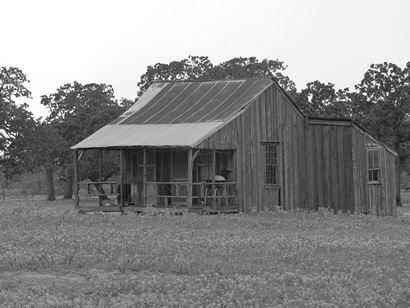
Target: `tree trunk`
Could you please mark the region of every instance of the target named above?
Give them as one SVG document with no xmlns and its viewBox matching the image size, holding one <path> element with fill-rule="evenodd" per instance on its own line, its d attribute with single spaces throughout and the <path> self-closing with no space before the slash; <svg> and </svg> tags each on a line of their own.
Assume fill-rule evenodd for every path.
<svg viewBox="0 0 410 308">
<path fill-rule="evenodd" d="M 401 162 L 399 154 L 398 155 L 399 156 L 395 157 L 395 165 L 396 189 L 396 206 L 402 206 L 401 197 L 400 177 L 401 173 Z M 395 144 L 395 148 L 394 150 L 398 153 L 399 153 L 400 145 L 400 143 L 399 142 Z"/>
<path fill-rule="evenodd" d="M 7 179 L 4 179 L 4 181 L 2 185 L 2 189 L 3 201 L 5 201 L 6 197 L 6 193 L 5 191 L 7 187 Z"/>
<path fill-rule="evenodd" d="M 55 196 L 54 181 L 53 174 L 53 170 L 51 169 L 46 169 L 47 190 L 47 200 L 49 201 L 53 201 L 56 199 Z"/>
<path fill-rule="evenodd" d="M 65 195 L 64 195 L 63 199 L 72 199 L 73 191 L 73 179 L 71 174 L 69 174 L 67 178 L 66 185 Z"/>
</svg>

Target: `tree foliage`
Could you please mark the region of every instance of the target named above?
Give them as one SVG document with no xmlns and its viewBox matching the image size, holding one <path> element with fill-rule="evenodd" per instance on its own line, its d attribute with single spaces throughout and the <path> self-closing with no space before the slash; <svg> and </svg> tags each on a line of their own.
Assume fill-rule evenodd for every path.
<svg viewBox="0 0 410 308">
<path fill-rule="evenodd" d="M 35 127 L 35 123 L 31 112 L 27 111 L 28 105 L 25 103 L 19 104 L 18 100 L 31 98 L 31 92 L 26 88 L 25 84 L 29 82 L 25 75 L 20 69 L 13 67 L 7 68 L 1 66 L 0 73 L 0 162 L 3 167 L 5 174 L 9 178 L 14 175 L 30 169 L 31 165 L 28 162 L 30 156 L 26 149 L 27 141 L 31 139 L 29 137 Z"/>
<path fill-rule="evenodd" d="M 365 74 L 361 83 L 356 86 L 357 94 L 354 101 L 355 108 L 354 119 L 360 123 L 372 133 L 375 137 L 389 145 L 399 154 L 396 160 L 396 189 L 397 204 L 401 205 L 400 194 L 400 175 L 402 170 L 401 166 L 410 156 L 409 146 L 410 140 L 410 61 L 403 69 L 392 63 L 385 62 L 378 64 L 372 64 Z"/>
<path fill-rule="evenodd" d="M 410 138 L 409 124 L 410 106 L 410 63 L 409 61 L 404 69 L 392 63 L 385 62 L 380 64 L 372 64 L 364 76 L 363 80 L 356 87 L 358 94 L 355 103 L 356 108 L 354 118 L 368 128 L 377 138 L 394 147 L 395 150 L 399 150 L 399 143 L 408 142 Z"/>
<path fill-rule="evenodd" d="M 274 77 L 286 91 L 295 91 L 295 85 L 288 76 L 282 75 L 287 67 L 282 61 L 265 59 L 260 61 L 255 57 L 243 58 L 245 57 L 238 57 L 216 65 L 212 64 L 207 56 L 189 56 L 188 59 L 184 59 L 179 61 L 173 61 L 168 64 L 158 63 L 153 66 L 148 66 L 146 73 L 142 75 L 138 84 L 139 88 L 138 97 L 140 97 L 149 87 L 153 82 L 158 81 L 198 80 L 206 80 L 229 79 L 263 77 Z"/>
<path fill-rule="evenodd" d="M 295 101 L 299 108 L 308 116 L 312 117 L 335 118 L 351 118 L 352 114 L 351 103 L 351 94 L 347 88 L 336 90 L 333 83 L 329 83 L 325 84 L 318 81 L 314 81 L 307 84 L 305 89 L 302 90 L 295 95 Z"/>
<path fill-rule="evenodd" d="M 47 96 L 42 96 L 41 103 L 49 109 L 50 113 L 46 120 L 61 137 L 65 145 L 64 150 L 60 152 L 53 161 L 53 165 L 61 167 L 64 172 L 67 179 L 67 185 L 72 185 L 73 168 L 72 163 L 72 153 L 69 148 L 87 137 L 122 114 L 131 103 L 127 100 L 123 99 L 120 103 L 114 98 L 114 91 L 111 85 L 93 83 L 84 85 L 74 81 L 74 83 L 61 86 L 56 92 Z M 91 161 L 82 165 L 82 171 L 85 177 L 88 174 L 96 174 L 93 165 Z M 65 198 L 71 198 L 72 190 L 68 186 Z"/>
</svg>

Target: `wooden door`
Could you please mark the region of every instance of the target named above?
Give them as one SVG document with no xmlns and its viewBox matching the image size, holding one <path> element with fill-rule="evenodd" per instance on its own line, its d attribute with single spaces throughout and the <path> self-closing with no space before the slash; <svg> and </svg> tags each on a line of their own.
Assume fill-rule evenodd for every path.
<svg viewBox="0 0 410 308">
<path fill-rule="evenodd" d="M 263 164 L 262 168 L 264 172 L 261 172 L 262 177 L 261 181 L 263 184 L 263 192 L 262 209 L 273 210 L 277 206 L 281 206 L 281 185 L 283 182 L 281 168 L 280 168 L 282 159 L 281 158 L 280 144 L 277 142 L 267 142 L 263 143 L 262 150 L 262 156 L 263 156 L 261 160 Z"/>
</svg>

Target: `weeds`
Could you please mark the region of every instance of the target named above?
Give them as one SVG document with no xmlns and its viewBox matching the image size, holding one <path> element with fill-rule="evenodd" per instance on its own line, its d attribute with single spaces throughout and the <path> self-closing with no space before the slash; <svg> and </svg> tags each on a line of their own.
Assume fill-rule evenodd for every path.
<svg viewBox="0 0 410 308">
<path fill-rule="evenodd" d="M 410 220 L 405 216 L 380 218 L 362 215 L 335 214 L 325 209 L 312 213 L 301 211 L 286 212 L 279 207 L 250 215 L 158 215 L 154 208 L 148 215 L 78 215 L 70 202 L 49 203 L 37 201 L 1 203 L 0 230 L 0 270 L 12 277 L 20 277 L 17 283 L 0 277 L 0 307 L 228 307 L 410 307 L 410 259 Z M 24 287 L 24 274 L 58 273 L 64 271 L 77 278 L 70 286 L 61 282 L 57 276 L 48 279 L 36 287 Z"/>
</svg>

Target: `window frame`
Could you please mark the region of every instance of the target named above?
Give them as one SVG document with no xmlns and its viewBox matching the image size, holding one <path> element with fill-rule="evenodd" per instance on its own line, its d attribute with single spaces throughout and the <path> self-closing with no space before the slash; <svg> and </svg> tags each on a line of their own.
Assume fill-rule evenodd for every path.
<svg viewBox="0 0 410 308">
<path fill-rule="evenodd" d="M 280 162 L 280 143 L 277 141 L 262 141 L 264 157 L 264 167 L 263 176 L 264 185 L 266 189 L 279 188 L 280 186 L 280 170 L 279 166 Z"/>
<path fill-rule="evenodd" d="M 367 178 L 368 184 L 380 184 L 381 182 L 381 159 L 380 161 L 381 155 L 381 148 L 379 147 L 367 147 L 366 151 L 367 173 Z M 377 153 L 377 159 L 375 159 L 376 155 L 372 157 L 373 162 L 370 162 L 370 153 Z M 377 161 L 377 167 L 375 163 L 375 162 Z M 377 175 L 376 177 L 374 176 Z"/>
</svg>

